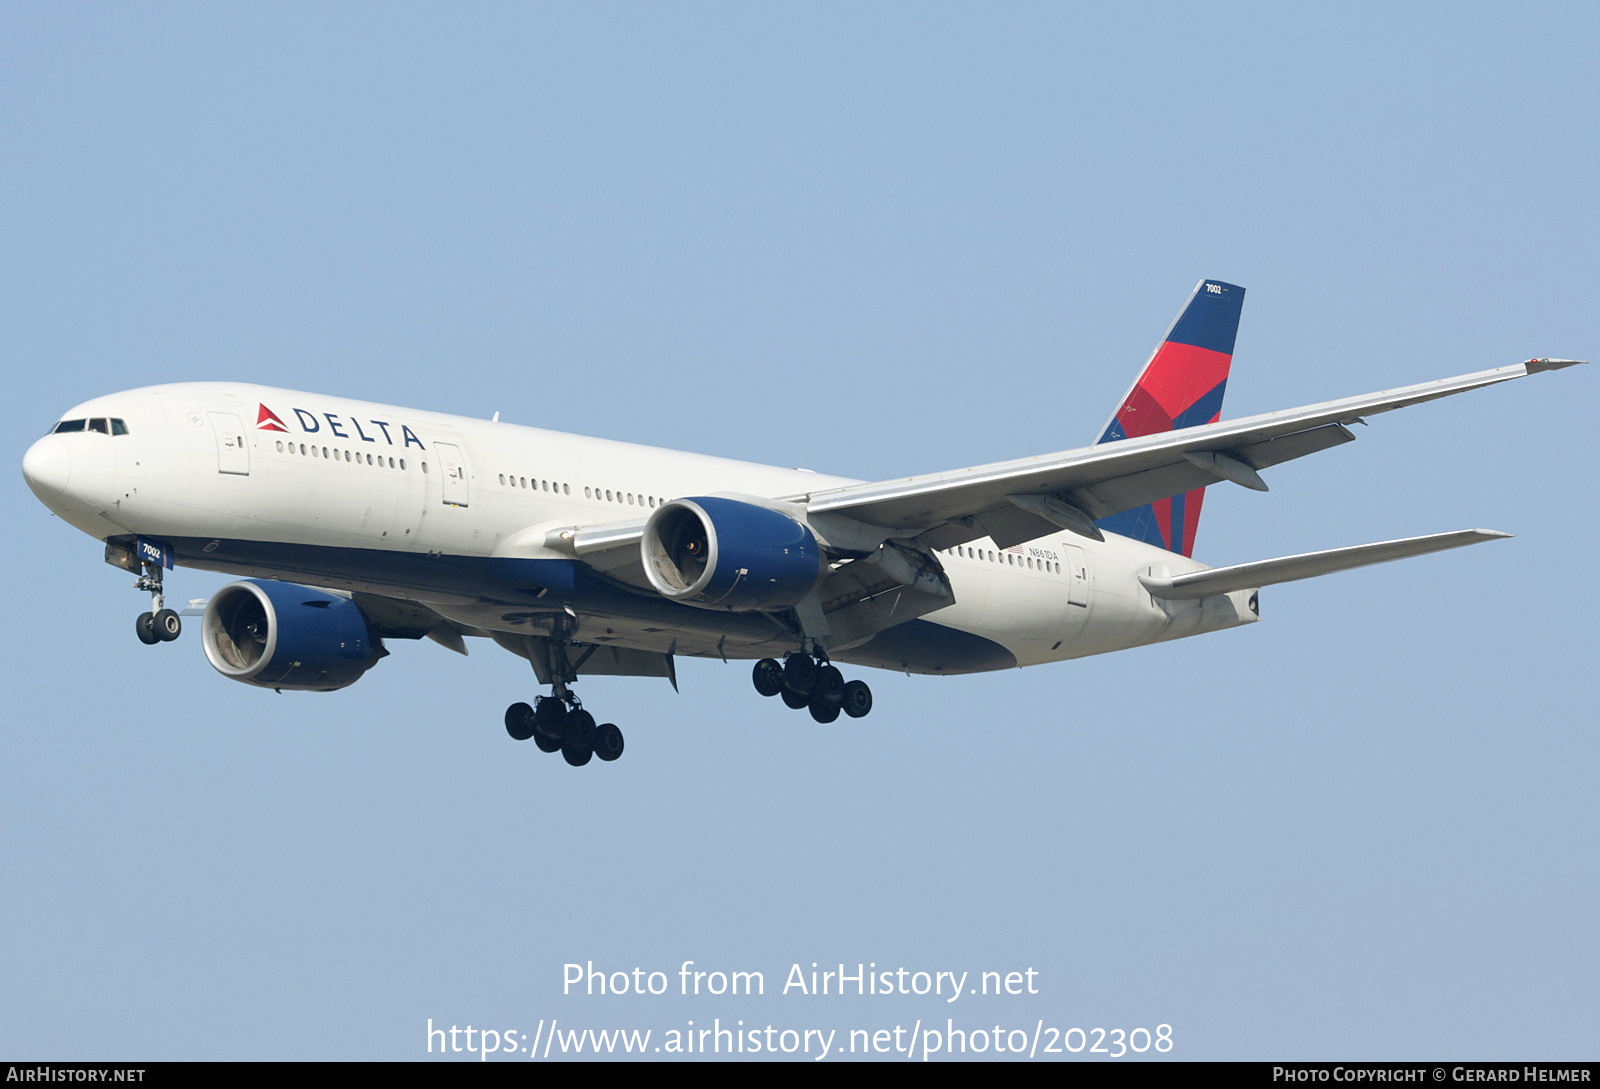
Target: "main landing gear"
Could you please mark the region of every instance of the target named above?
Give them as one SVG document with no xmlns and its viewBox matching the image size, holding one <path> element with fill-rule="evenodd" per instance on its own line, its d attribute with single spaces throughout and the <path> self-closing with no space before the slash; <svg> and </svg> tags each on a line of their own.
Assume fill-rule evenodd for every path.
<svg viewBox="0 0 1600 1089">
<path fill-rule="evenodd" d="M 507 708 L 505 718 L 506 731 L 513 739 L 521 741 L 532 739 L 540 750 L 547 753 L 560 752 L 570 766 L 583 766 L 596 756 L 607 762 L 617 760 L 624 750 L 624 737 L 619 728 L 613 723 L 597 724 L 594 718 L 571 693 L 558 696 L 539 697 L 532 706 L 525 702 L 516 703 Z"/>
<path fill-rule="evenodd" d="M 148 645 L 175 640 L 181 633 L 181 621 L 177 612 L 164 607 L 164 600 L 161 565 L 146 563 L 143 567 L 144 573 L 137 580 L 134 586 L 136 590 L 149 591 L 152 600 L 151 611 L 140 614 L 136 620 L 136 635 L 141 642 Z"/>
<path fill-rule="evenodd" d="M 597 647 L 591 645 L 575 664 L 568 661 L 567 649 L 572 627 L 558 632 L 548 643 L 552 696 L 537 698 L 533 706 L 523 701 L 513 704 L 505 712 L 505 727 L 511 738 L 520 741 L 532 739 L 540 750 L 547 753 L 560 752 L 569 766 L 583 766 L 596 756 L 606 763 L 618 759 L 624 751 L 624 738 L 619 728 L 613 723 L 598 724 L 569 687 L 576 679 L 577 670 Z"/>
<path fill-rule="evenodd" d="M 841 711 L 853 718 L 863 718 L 872 709 L 872 694 L 867 684 L 859 680 L 845 681 L 840 671 L 828 661 L 824 654 L 815 657 L 806 653 L 788 654 L 782 664 L 771 658 L 759 660 L 755 665 L 752 678 L 756 690 L 763 696 L 779 696 L 790 709 L 808 708 L 813 719 L 820 723 L 831 723 L 839 717 Z"/>
</svg>

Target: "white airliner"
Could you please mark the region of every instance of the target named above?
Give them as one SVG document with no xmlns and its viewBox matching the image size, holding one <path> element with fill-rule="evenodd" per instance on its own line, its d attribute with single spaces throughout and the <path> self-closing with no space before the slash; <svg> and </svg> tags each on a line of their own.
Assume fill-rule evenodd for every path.
<svg viewBox="0 0 1600 1089">
<path fill-rule="evenodd" d="M 528 661 L 553 695 L 507 708 L 507 732 L 577 765 L 622 754 L 622 732 L 585 711 L 570 686 L 582 676 L 605 674 L 674 678 L 675 655 L 755 659 L 754 687 L 823 722 L 868 714 L 873 697 L 861 680 L 845 681 L 835 662 L 921 673 L 962 674 L 1072 659 L 1256 622 L 1258 587 L 1507 536 L 1473 529 L 1214 568 L 1190 559 L 1204 487 L 1223 481 L 1265 491 L 1260 470 L 1354 439 L 1347 426 L 1367 416 L 1579 362 L 1548 359 L 1237 420 L 1218 422 L 1244 291 L 1230 283 L 1202 280 L 1094 446 L 875 483 L 243 383 L 175 383 L 98 397 L 72 408 L 24 457 L 26 482 L 51 511 L 105 544 L 106 561 L 134 573 L 153 601 L 135 629 L 147 645 L 178 638 L 182 621 L 163 601 L 163 571 L 181 565 L 245 576 L 204 603 L 201 638 L 208 659 L 223 676 L 265 688 L 327 691 L 349 686 L 385 655 L 384 639 L 426 637 L 466 654 L 465 636 L 487 637 Z"/>
</svg>

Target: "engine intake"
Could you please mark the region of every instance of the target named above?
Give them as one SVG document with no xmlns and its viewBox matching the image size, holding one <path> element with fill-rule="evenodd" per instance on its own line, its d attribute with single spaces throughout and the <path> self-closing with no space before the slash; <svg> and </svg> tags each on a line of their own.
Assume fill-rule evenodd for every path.
<svg viewBox="0 0 1600 1089">
<path fill-rule="evenodd" d="M 641 545 L 642 563 L 652 586 L 666 598 L 684 603 L 735 610 L 785 609 L 798 603 L 818 585 L 824 573 L 821 550 L 809 528 L 785 514 L 751 503 L 720 497 L 696 497 L 673 500 L 656 509 L 647 522 Z"/>
<path fill-rule="evenodd" d="M 240 682 L 275 689 L 333 691 L 350 685 L 385 655 L 381 642 L 371 635 L 365 616 L 351 600 L 323 591 L 288 583 L 247 579 L 226 586 L 209 600 L 202 622 L 202 642 L 209 661 L 223 675 Z"/>
</svg>

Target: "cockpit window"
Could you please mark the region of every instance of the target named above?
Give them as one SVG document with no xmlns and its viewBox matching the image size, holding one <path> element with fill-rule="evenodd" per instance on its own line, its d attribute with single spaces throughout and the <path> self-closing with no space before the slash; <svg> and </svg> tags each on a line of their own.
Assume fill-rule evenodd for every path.
<svg viewBox="0 0 1600 1089">
<path fill-rule="evenodd" d="M 128 435 L 129 431 L 124 420 L 120 418 L 94 418 L 90 419 L 82 419 L 62 420 L 52 429 L 51 433 L 61 433 L 90 431 L 110 435 Z"/>
</svg>

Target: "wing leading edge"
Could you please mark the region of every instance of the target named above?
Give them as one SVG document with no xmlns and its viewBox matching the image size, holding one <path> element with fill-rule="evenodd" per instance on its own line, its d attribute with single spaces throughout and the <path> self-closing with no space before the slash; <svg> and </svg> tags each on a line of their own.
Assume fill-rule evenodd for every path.
<svg viewBox="0 0 1600 1089">
<path fill-rule="evenodd" d="M 1226 479 L 1261 488 L 1259 470 L 1352 440 L 1348 425 L 1372 415 L 1575 364 L 1583 361 L 1537 359 L 1510 366 L 1276 412 L 1097 444 L 1090 447 L 932 474 L 820 491 L 801 498 L 811 513 L 837 513 L 865 523 L 896 528 L 894 536 L 915 536 L 929 547 L 944 548 L 988 535 L 1004 548 L 1065 528 L 1093 537 L 1092 522 Z M 1046 497 L 1054 510 L 1027 497 Z"/>
<path fill-rule="evenodd" d="M 859 484 L 782 498 L 813 515 L 843 515 L 864 530 L 877 526 L 883 538 L 914 539 L 927 548 L 944 549 L 986 536 L 1005 548 L 1064 529 L 1100 540 L 1098 520 L 1224 480 L 1257 490 L 1267 490 L 1260 471 L 1355 439 L 1348 426 L 1370 416 L 1547 371 L 1578 365 L 1578 360 L 1534 359 L 1515 365 L 1291 409 L 1106 442 L 1079 449 L 894 480 Z M 643 534 L 644 522 L 628 521 L 540 531 L 541 543 L 605 569 L 611 557 L 632 553 Z"/>
</svg>

